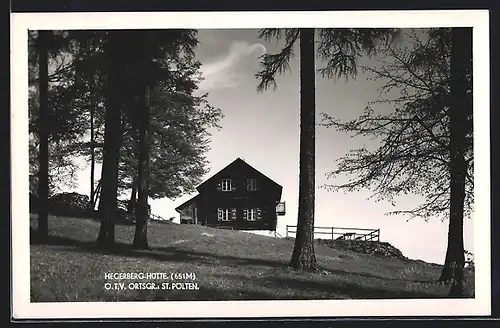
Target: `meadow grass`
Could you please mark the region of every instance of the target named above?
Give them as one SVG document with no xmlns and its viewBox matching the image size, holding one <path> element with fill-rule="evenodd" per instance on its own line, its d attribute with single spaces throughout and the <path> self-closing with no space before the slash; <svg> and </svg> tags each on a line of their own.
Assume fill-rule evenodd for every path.
<svg viewBox="0 0 500 328">
<path fill-rule="evenodd" d="M 364 299 L 427 298 L 446 298 L 450 288 L 449 284 L 437 282 L 442 266 L 418 261 L 397 259 L 363 254 L 329 248 L 323 245 L 314 245 L 320 270 L 313 272 L 292 270 L 288 265 L 293 251 L 293 241 L 239 231 L 221 230 L 199 226 L 156 222 L 150 222 L 148 236 L 151 251 L 136 251 L 131 248 L 135 227 L 128 225 L 117 225 L 115 230 L 117 245 L 113 251 L 101 251 L 94 246 L 99 230 L 99 222 L 91 219 L 49 216 L 50 234 L 48 244 L 39 244 L 32 242 L 30 250 L 30 289 L 32 302 L 77 301 L 200 300 Z M 171 273 L 193 273 L 195 278 L 176 281 L 197 283 L 197 289 L 181 290 L 162 289 L 164 283 L 172 283 L 172 279 L 149 279 L 159 289 L 130 289 L 128 284 L 139 280 L 105 280 L 105 272 L 165 273 L 171 278 Z M 474 297 L 474 273 L 469 270 L 466 274 L 465 289 L 467 297 Z M 117 290 L 106 290 L 105 283 L 124 284 Z M 32 236 L 37 224 L 35 214 L 30 219 Z"/>
</svg>

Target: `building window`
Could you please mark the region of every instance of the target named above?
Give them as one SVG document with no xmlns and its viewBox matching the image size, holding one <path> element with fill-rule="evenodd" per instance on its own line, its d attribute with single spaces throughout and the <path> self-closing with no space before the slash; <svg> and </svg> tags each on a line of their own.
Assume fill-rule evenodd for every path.
<svg viewBox="0 0 500 328">
<path fill-rule="evenodd" d="M 232 189 L 231 179 L 223 179 L 222 182 L 222 191 L 231 191 Z"/>
<path fill-rule="evenodd" d="M 252 178 L 248 179 L 247 180 L 247 191 L 256 191 L 257 189 L 257 183 L 256 179 Z"/>
<path fill-rule="evenodd" d="M 250 209 L 248 213 L 248 220 L 251 221 L 255 221 L 257 217 L 257 209 Z"/>
<path fill-rule="evenodd" d="M 218 221 L 229 221 L 230 219 L 230 213 L 229 209 L 226 209 L 218 208 Z"/>
<path fill-rule="evenodd" d="M 243 209 L 243 216 L 244 220 L 249 221 L 256 221 L 261 219 L 261 209 L 257 208 L 251 208 L 249 209 Z"/>
</svg>

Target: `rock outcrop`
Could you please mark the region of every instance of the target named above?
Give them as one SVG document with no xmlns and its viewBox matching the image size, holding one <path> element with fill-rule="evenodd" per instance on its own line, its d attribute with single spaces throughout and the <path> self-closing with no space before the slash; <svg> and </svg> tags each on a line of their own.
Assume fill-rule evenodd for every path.
<svg viewBox="0 0 500 328">
<path fill-rule="evenodd" d="M 334 240 L 318 239 L 315 241 L 319 244 L 335 249 L 342 250 L 351 251 L 359 253 L 401 259 L 407 259 L 400 250 L 390 244 L 386 242 L 371 241 L 349 240 Z"/>
</svg>

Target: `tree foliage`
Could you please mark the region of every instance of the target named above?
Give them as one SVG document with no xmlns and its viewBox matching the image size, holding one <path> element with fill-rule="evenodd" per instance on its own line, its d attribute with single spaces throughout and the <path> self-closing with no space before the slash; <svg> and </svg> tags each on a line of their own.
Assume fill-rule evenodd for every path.
<svg viewBox="0 0 500 328">
<path fill-rule="evenodd" d="M 53 31 L 47 33 L 44 47 L 47 52 L 48 75 L 46 80 L 47 86 L 47 115 L 44 119 L 43 127 L 48 139 L 48 167 L 49 195 L 66 188 L 74 187 L 74 179 L 78 167 L 69 157 L 73 152 L 72 142 L 82 136 L 85 132 L 86 127 L 81 120 L 81 113 L 71 105 L 72 98 L 71 81 L 68 77 L 70 73 L 67 57 L 70 47 L 67 33 L 60 31 Z M 29 96 L 28 100 L 30 145 L 29 146 L 30 174 L 30 193 L 38 195 L 40 167 L 39 163 L 40 133 L 40 85 L 38 60 L 40 54 L 38 37 L 39 31 L 29 31 L 28 55 L 29 74 Z"/>
<path fill-rule="evenodd" d="M 200 63 L 194 60 L 194 49 L 198 43 L 195 30 L 183 29 L 171 30 L 90 30 L 50 31 L 50 37 L 46 41 L 48 73 L 44 80 L 48 83 L 46 124 L 49 144 L 51 181 L 51 190 L 70 188 L 78 168 L 75 160 L 82 158 L 93 163 L 102 162 L 102 196 L 101 200 L 104 220 L 99 239 L 103 246 L 112 246 L 114 238 L 114 217 L 116 213 L 116 198 L 119 189 L 133 188 L 133 178 L 138 174 L 138 158 L 144 158 L 144 151 L 150 159 L 150 169 L 143 172 L 151 187 L 140 192 L 147 203 L 148 194 L 153 198 L 174 198 L 192 190 L 206 172 L 207 161 L 204 155 L 209 148 L 210 128 L 217 127 L 222 114 L 220 110 L 208 104 L 207 95 L 195 96 L 200 76 Z M 34 191 L 36 182 L 39 122 L 38 84 L 39 36 L 38 30 L 29 33 L 30 129 L 30 167 L 32 175 L 30 182 Z M 151 91 L 151 106 L 146 107 L 152 118 L 144 125 L 144 88 L 146 84 Z M 138 146 L 144 138 L 140 137 L 140 129 L 152 136 L 140 151 Z"/>
<path fill-rule="evenodd" d="M 373 147 L 365 146 L 352 150 L 343 157 L 337 160 L 337 167 L 327 175 L 333 180 L 346 175 L 350 177 L 349 181 L 324 185 L 329 190 L 357 191 L 363 189 L 373 190 L 373 199 L 391 201 L 394 206 L 397 196 L 412 194 L 424 196 L 424 201 L 413 208 L 394 210 L 389 214 L 404 214 L 413 217 L 429 218 L 438 216 L 444 219 L 449 216 L 450 200 L 450 153 L 449 114 L 451 98 L 450 89 L 450 54 L 451 48 L 450 31 L 445 29 L 432 29 L 427 31 L 411 31 L 404 34 L 405 42 L 399 46 L 389 45 L 379 52 L 378 64 L 362 68 L 371 75 L 371 80 L 383 82 L 378 99 L 370 104 L 360 117 L 344 122 L 323 112 L 322 125 L 335 128 L 339 131 L 351 133 L 355 137 L 377 140 L 378 145 Z M 466 137 L 466 161 L 468 165 L 465 208 L 466 215 L 470 215 L 473 202 L 473 168 L 472 111 L 468 115 L 468 129 Z M 395 109 L 378 113 L 373 107 L 393 106 Z M 470 92 L 468 99 L 472 105 L 472 97 Z M 469 80 L 469 91 L 473 87 Z"/>
<path fill-rule="evenodd" d="M 313 269 L 317 267 L 314 248 L 315 161 L 315 95 L 316 57 L 326 61 L 326 66 L 317 70 L 326 78 L 355 77 L 357 73 L 357 60 L 364 53 L 371 55 L 377 50 L 379 44 L 390 43 L 397 34 L 397 30 L 387 29 L 262 29 L 258 35 L 268 41 L 275 39 L 284 41 L 284 46 L 277 54 L 264 54 L 261 58 L 261 70 L 255 75 L 259 81 L 257 91 L 263 91 L 270 87 L 277 88 L 275 76 L 290 69 L 289 63 L 294 54 L 294 45 L 299 39 L 300 47 L 300 147 L 299 180 L 299 204 L 296 240 L 290 265 L 295 268 L 300 269 L 306 268 Z M 316 33 L 318 41 L 317 49 L 315 49 Z"/>
<path fill-rule="evenodd" d="M 200 64 L 191 60 L 185 60 L 176 65 L 176 69 L 171 71 L 171 77 L 167 80 L 159 82 L 157 86 L 151 91 L 151 117 L 149 127 L 152 133 L 150 148 L 150 197 L 154 199 L 161 198 L 169 198 L 173 199 L 187 193 L 193 192 L 207 171 L 207 161 L 205 155 L 209 149 L 210 128 L 220 128 L 218 123 L 222 116 L 222 112 L 208 103 L 206 94 L 199 96 L 193 95 L 196 90 Z M 134 126 L 132 117 L 124 134 L 124 142 L 120 163 L 121 191 L 132 190 L 137 171 L 137 157 L 135 152 L 137 145 L 137 132 Z"/>
<path fill-rule="evenodd" d="M 330 28 L 326 29 L 314 29 L 317 36 L 316 47 L 316 56 L 321 60 L 326 62 L 325 66 L 318 69 L 322 76 L 328 78 L 355 78 L 358 73 L 358 59 L 363 55 L 372 55 L 376 54 L 379 48 L 388 43 L 390 44 L 397 40 L 399 33 L 397 29 L 351 29 Z M 284 44 L 279 53 L 271 54 L 267 53 L 261 56 L 261 70 L 255 75 L 259 81 L 258 90 L 263 91 L 271 88 L 276 89 L 277 85 L 275 79 L 276 75 L 290 70 L 289 62 L 295 56 L 294 47 L 299 37 L 299 29 L 294 28 L 290 29 L 269 28 L 260 30 L 259 37 L 268 42 L 272 40 L 282 40 Z"/>
<path fill-rule="evenodd" d="M 221 110 L 208 104 L 207 95 L 195 96 L 200 73 L 200 63 L 194 60 L 195 30 L 173 30 L 161 33 L 157 31 L 142 30 L 138 31 L 127 31 L 131 37 L 142 38 L 146 32 L 154 34 L 155 39 L 161 41 L 152 54 L 157 70 L 154 77 L 158 82 L 152 93 L 152 128 L 153 134 L 151 192 L 153 198 L 173 198 L 192 191 L 207 170 L 206 153 L 209 149 L 210 127 L 221 128 L 217 123 L 222 117 Z M 55 184 L 50 185 L 58 190 L 74 187 L 71 180 L 79 169 L 74 160 L 83 156 L 86 162 L 90 161 L 91 142 L 95 147 L 95 161 L 101 164 L 104 133 L 104 113 L 106 109 L 105 87 L 109 59 L 108 46 L 109 31 L 99 30 L 87 31 L 76 30 L 72 31 L 54 31 L 54 43 L 63 44 L 63 51 L 49 55 L 50 82 L 49 97 L 51 158 L 56 156 L 54 142 L 60 142 L 59 148 L 65 157 L 60 156 L 61 161 L 51 164 Z M 124 53 L 129 53 L 127 60 L 122 60 L 122 82 L 120 96 L 123 107 L 121 124 L 123 140 L 120 159 L 119 193 L 123 194 L 132 187 L 132 179 L 137 173 L 135 146 L 136 130 L 132 123 L 137 121 L 135 115 L 138 104 L 138 96 L 135 85 L 138 59 L 141 53 L 136 43 L 130 43 L 123 46 L 130 48 Z M 37 54 L 35 50 L 37 35 L 36 30 L 29 33 L 30 55 L 30 98 L 30 131 L 33 140 L 30 153 L 33 173 L 37 170 L 36 161 L 38 105 L 37 69 L 36 64 Z M 88 140 L 90 113 L 93 104 L 94 110 L 95 140 Z M 187 44 L 174 39 L 174 33 L 186 38 Z M 172 51 L 177 46 L 178 53 L 166 54 L 161 51 Z M 55 167 L 59 173 L 65 169 L 65 174 L 56 174 Z"/>
</svg>

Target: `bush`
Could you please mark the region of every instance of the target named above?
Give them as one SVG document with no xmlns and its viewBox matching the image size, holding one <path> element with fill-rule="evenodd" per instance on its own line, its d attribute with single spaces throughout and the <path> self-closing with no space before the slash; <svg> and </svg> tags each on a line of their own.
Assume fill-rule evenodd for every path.
<svg viewBox="0 0 500 328">
<path fill-rule="evenodd" d="M 48 210 L 52 215 L 75 217 L 95 217 L 98 213 L 89 207 L 90 200 L 89 196 L 73 192 L 71 193 L 59 193 L 49 198 Z M 128 212 L 128 205 L 129 201 L 125 200 L 117 200 L 117 221 L 127 224 L 135 224 L 135 215 Z M 38 209 L 39 198 L 34 194 L 30 193 L 30 211 L 35 213 Z M 151 208 L 148 204 L 148 211 L 151 216 Z"/>
<path fill-rule="evenodd" d="M 117 200 L 117 221 L 122 223 L 129 224 L 135 224 L 135 218 L 133 214 L 128 212 L 128 201 L 124 200 Z"/>
<path fill-rule="evenodd" d="M 49 198 L 49 212 L 55 215 L 79 217 L 88 215 L 90 211 L 89 206 L 90 199 L 87 195 L 79 194 L 74 192 L 72 193 L 63 193 L 57 194 Z"/>
<path fill-rule="evenodd" d="M 117 200 L 117 221 L 127 224 L 135 224 L 135 213 L 130 213 L 129 210 L 130 200 Z M 148 214 L 151 219 L 151 207 L 148 203 Z"/>
</svg>

